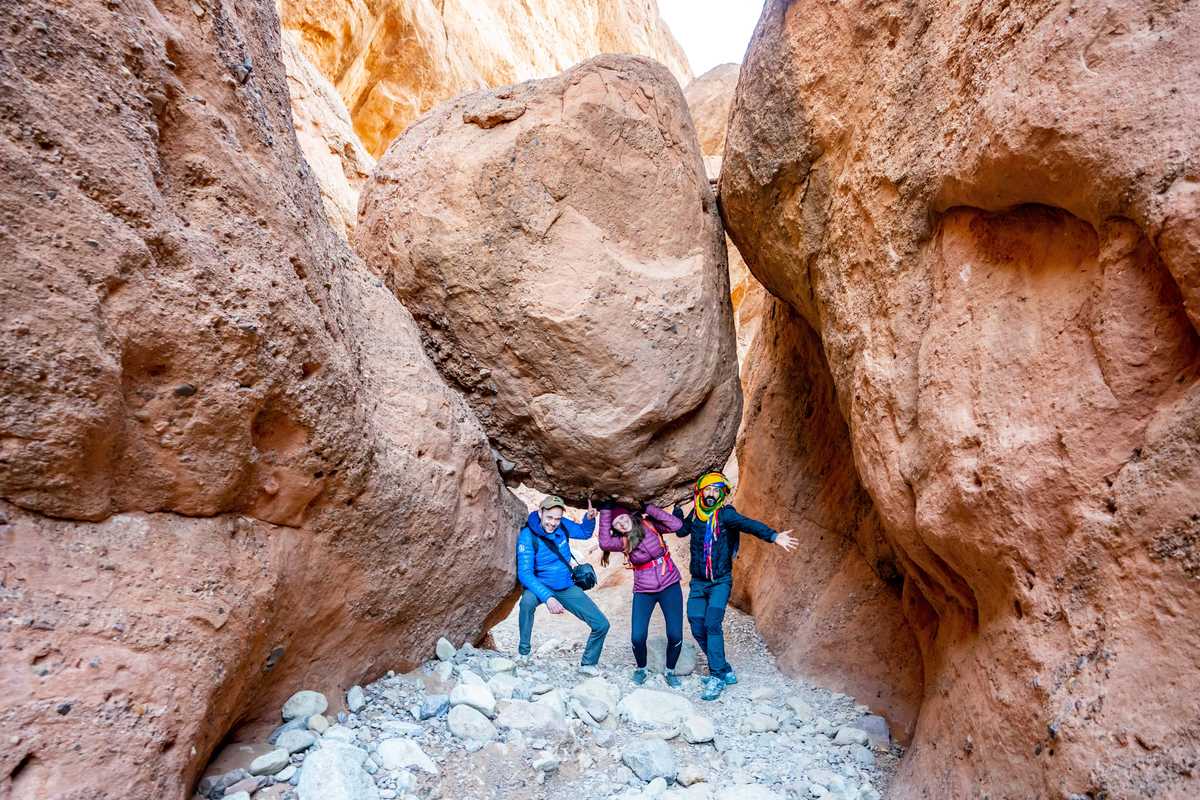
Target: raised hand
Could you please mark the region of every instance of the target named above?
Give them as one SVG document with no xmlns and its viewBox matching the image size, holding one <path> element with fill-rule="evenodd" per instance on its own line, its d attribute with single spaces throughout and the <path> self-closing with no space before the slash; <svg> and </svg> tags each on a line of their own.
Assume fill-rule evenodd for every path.
<svg viewBox="0 0 1200 800">
<path fill-rule="evenodd" d="M 591 498 L 589 496 L 588 500 L 588 504 L 586 514 L 586 519 L 593 519 L 597 516 L 597 512 L 593 505 Z"/>
<path fill-rule="evenodd" d="M 774 543 L 782 548 L 787 552 L 794 550 L 798 544 L 797 540 L 792 534 L 792 530 L 786 530 L 779 533 Z"/>
</svg>

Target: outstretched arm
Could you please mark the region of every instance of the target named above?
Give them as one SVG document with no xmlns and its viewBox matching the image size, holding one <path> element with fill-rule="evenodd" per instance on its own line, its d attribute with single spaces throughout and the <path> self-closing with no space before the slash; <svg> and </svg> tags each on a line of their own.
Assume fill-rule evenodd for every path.
<svg viewBox="0 0 1200 800">
<path fill-rule="evenodd" d="M 646 504 L 645 509 L 645 514 L 671 532 L 679 532 L 682 528 L 684 524 L 682 519 L 653 504 Z"/>
<path fill-rule="evenodd" d="M 676 504 L 673 509 L 672 514 L 680 523 L 680 527 L 675 531 L 679 537 L 687 537 L 692 533 L 691 524 L 694 520 L 694 516 L 686 517 L 681 506 L 682 505 Z"/>
<path fill-rule="evenodd" d="M 721 511 L 720 521 L 722 525 L 736 531 L 750 534 L 767 542 L 777 544 L 789 552 L 796 547 L 797 543 L 790 530 L 777 532 L 768 525 L 741 514 L 731 507 L 727 507 Z"/>
</svg>

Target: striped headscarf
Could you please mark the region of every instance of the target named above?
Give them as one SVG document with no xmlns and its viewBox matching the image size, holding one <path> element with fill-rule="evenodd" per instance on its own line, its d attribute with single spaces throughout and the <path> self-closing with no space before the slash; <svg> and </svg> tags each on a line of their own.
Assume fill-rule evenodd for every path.
<svg viewBox="0 0 1200 800">
<path fill-rule="evenodd" d="M 703 546 L 706 574 L 707 578 L 712 579 L 712 556 L 713 544 L 720 537 L 719 511 L 729 498 L 729 480 L 720 472 L 715 471 L 706 473 L 697 480 L 694 493 L 694 512 L 699 520 L 706 522 L 706 528 Z M 706 502 L 703 495 L 703 490 L 713 486 L 717 487 L 718 495 L 713 503 Z"/>
</svg>

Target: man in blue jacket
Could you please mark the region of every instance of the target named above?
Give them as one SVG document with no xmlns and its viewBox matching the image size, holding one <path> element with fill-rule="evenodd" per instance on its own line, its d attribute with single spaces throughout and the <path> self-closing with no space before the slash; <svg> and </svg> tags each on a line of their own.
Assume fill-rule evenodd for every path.
<svg viewBox="0 0 1200 800">
<path fill-rule="evenodd" d="M 690 537 L 690 582 L 686 613 L 693 635 L 708 661 L 710 676 L 705 680 L 701 700 L 716 700 L 725 686 L 737 682 L 736 675 L 726 659 L 723 636 L 723 620 L 732 588 L 733 563 L 739 549 L 741 533 L 746 533 L 779 546 L 787 553 L 798 546 L 790 530 L 777 532 L 763 523 L 738 513 L 728 501 L 731 488 L 727 479 L 721 472 L 708 472 L 696 482 L 693 507 L 687 516 L 678 505 L 673 513 L 685 522 L 677 535 Z"/>
<path fill-rule="evenodd" d="M 548 496 L 530 516 L 518 536 L 516 552 L 518 579 L 525 588 L 520 601 L 519 626 L 520 641 L 518 651 L 523 658 L 529 655 L 534 617 L 537 606 L 544 602 L 552 615 L 568 611 L 589 626 L 591 630 L 581 660 L 580 672 L 591 676 L 599 673 L 596 667 L 609 627 L 609 621 L 590 598 L 574 584 L 569 563 L 572 558 L 568 539 L 588 539 L 594 534 L 596 513 L 590 502 L 585 521 L 581 524 L 564 517 L 565 503 L 560 497 Z"/>
</svg>

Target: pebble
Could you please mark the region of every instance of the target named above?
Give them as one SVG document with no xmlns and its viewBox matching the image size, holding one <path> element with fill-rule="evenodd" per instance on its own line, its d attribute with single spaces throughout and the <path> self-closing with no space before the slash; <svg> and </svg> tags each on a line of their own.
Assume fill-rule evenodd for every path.
<svg viewBox="0 0 1200 800">
<path fill-rule="evenodd" d="M 294 719 L 298 717 L 306 718 L 314 714 L 322 714 L 328 709 L 328 702 L 325 696 L 321 693 L 309 690 L 301 690 L 292 695 L 284 704 L 282 710 L 282 716 L 285 721 Z"/>
<path fill-rule="evenodd" d="M 361 686 L 356 685 L 351 687 L 346 696 L 347 706 L 351 713 L 357 713 L 365 706 L 367 701 L 365 693 Z"/>
<path fill-rule="evenodd" d="M 755 713 L 746 719 L 746 725 L 752 732 L 759 733 L 766 733 L 779 731 L 779 721 L 773 717 L 762 713 Z"/>
<path fill-rule="evenodd" d="M 496 673 L 506 673 L 514 671 L 516 667 L 515 662 L 510 659 L 501 657 L 494 657 L 489 660 L 488 665 L 491 672 Z"/>
<path fill-rule="evenodd" d="M 684 786 L 689 786 L 707 781 L 707 772 L 700 766 L 693 764 L 687 764 L 680 769 L 677 775 L 677 781 Z"/>
<path fill-rule="evenodd" d="M 240 791 L 229 795 L 225 795 L 225 800 L 250 800 L 251 794 L 245 791 Z"/>
<path fill-rule="evenodd" d="M 435 667 L 434 672 L 437 677 L 444 683 L 449 681 L 453 675 L 454 665 L 448 661 L 442 661 Z"/>
<path fill-rule="evenodd" d="M 298 770 L 297 766 L 293 764 L 290 764 L 279 772 L 274 775 L 275 781 L 281 783 L 290 781 Z"/>
<path fill-rule="evenodd" d="M 761 701 L 774 699 L 776 696 L 776 691 L 770 687 L 760 687 L 751 691 L 750 698 L 755 701 Z"/>
<path fill-rule="evenodd" d="M 833 740 L 835 745 L 844 746 L 854 744 L 861 745 L 865 745 L 869 743 L 870 739 L 866 732 L 858 728 L 847 726 L 843 726 L 838 728 Z"/>
<path fill-rule="evenodd" d="M 356 737 L 355 732 L 346 726 L 339 724 L 335 724 L 326 729 L 322 736 L 322 741 L 336 741 L 348 744 L 353 744 Z"/>
<path fill-rule="evenodd" d="M 703 717 L 693 715 L 684 719 L 680 725 L 680 732 L 685 741 L 691 744 L 700 744 L 711 742 L 715 736 L 715 727 L 711 721 Z"/>
<path fill-rule="evenodd" d="M 851 757 L 858 765 L 869 768 L 873 768 L 876 764 L 876 758 L 870 749 L 861 745 L 853 744 L 848 749 Z"/>
<path fill-rule="evenodd" d="M 248 770 L 253 776 L 266 775 L 272 775 L 284 769 L 289 763 L 289 752 L 285 749 L 280 748 L 269 752 L 254 759 L 250 764 Z"/>
<path fill-rule="evenodd" d="M 432 695 L 427 695 L 422 699 L 417 716 L 419 720 L 423 721 L 444 715 L 450 710 L 450 699 L 448 695 L 444 694 L 434 694 Z"/>
<path fill-rule="evenodd" d="M 320 734 L 326 731 L 330 726 L 328 719 L 322 714 L 313 714 L 307 718 L 307 725 L 308 729 Z"/>
<path fill-rule="evenodd" d="M 715 800 L 785 800 L 782 796 L 767 787 L 757 783 L 749 784 L 742 783 L 728 787 L 718 792 Z"/>
<path fill-rule="evenodd" d="M 459 679 L 462 684 L 471 685 L 486 686 L 486 681 L 480 676 L 474 672 L 468 669 L 463 669 L 460 674 Z"/>
<path fill-rule="evenodd" d="M 560 760 L 556 757 L 552 755 L 543 755 L 534 761 L 532 766 L 536 770 L 542 772 L 549 772 L 557 770 L 560 765 Z"/>
<path fill-rule="evenodd" d="M 787 700 L 787 705 L 792 711 L 797 721 L 802 723 L 811 721 L 816 715 L 810 704 L 801 698 L 794 695 Z"/>
<path fill-rule="evenodd" d="M 455 658 L 456 650 L 452 644 L 443 637 L 436 642 L 435 652 L 438 659 L 444 662 L 448 662 Z"/>
</svg>

